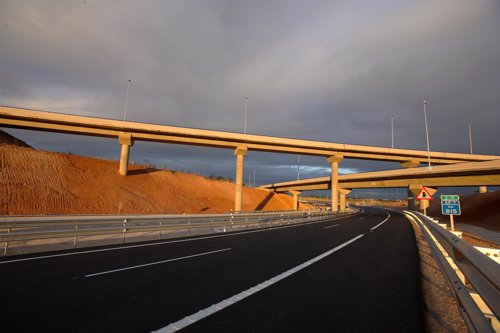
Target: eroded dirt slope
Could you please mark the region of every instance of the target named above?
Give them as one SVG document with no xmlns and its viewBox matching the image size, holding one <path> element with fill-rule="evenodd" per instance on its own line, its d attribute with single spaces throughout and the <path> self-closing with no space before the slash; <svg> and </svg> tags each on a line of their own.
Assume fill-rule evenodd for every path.
<svg viewBox="0 0 500 333">
<path fill-rule="evenodd" d="M 149 214 L 192 213 L 212 213 L 229 212 L 234 206 L 234 184 L 224 181 L 215 181 L 198 176 L 169 171 L 163 171 L 132 166 L 129 176 L 123 177 L 118 174 L 118 164 L 114 162 L 59 153 L 47 152 L 9 144 L 0 144 L 0 215 L 76 214 Z M 271 194 L 263 190 L 244 188 L 243 210 L 279 210 L 292 209 L 293 204 L 291 196 Z"/>
</svg>

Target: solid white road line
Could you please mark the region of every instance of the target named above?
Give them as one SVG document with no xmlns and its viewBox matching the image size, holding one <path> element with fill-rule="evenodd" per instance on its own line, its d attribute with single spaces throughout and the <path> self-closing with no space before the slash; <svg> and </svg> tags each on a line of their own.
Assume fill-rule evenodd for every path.
<svg viewBox="0 0 500 333">
<path fill-rule="evenodd" d="M 270 286 L 303 269 L 328 256 L 363 237 L 365 234 L 361 234 L 342 244 L 316 257 L 293 268 L 270 279 L 246 290 L 236 295 L 222 301 L 209 307 L 199 311 L 180 320 L 156 331 L 162 333 L 171 332 L 175 332 L 191 324 L 209 316 L 257 292 Z"/>
<path fill-rule="evenodd" d="M 58 254 L 49 255 L 12 260 L 0 261 L 0 265 L 3 264 L 11 263 L 44 259 L 51 258 L 68 256 L 92 253 L 111 251 L 126 249 L 161 245 L 165 244 L 187 242 L 215 238 L 235 236 L 243 234 L 255 233 L 275 230 L 302 226 L 325 222 L 340 219 L 346 218 L 358 215 L 359 213 L 356 214 L 329 219 L 305 223 L 265 228 L 254 230 L 244 231 L 231 233 L 206 236 L 202 237 L 172 240 L 158 242 L 152 243 L 131 245 L 116 247 L 100 249 L 82 251 Z"/>
<path fill-rule="evenodd" d="M 372 231 L 379 227 L 380 226 L 388 220 L 389 220 L 390 216 L 390 215 L 389 213 L 386 219 L 385 219 L 380 223 L 370 229 Z"/>
<path fill-rule="evenodd" d="M 326 229 L 339 226 L 339 224 L 335 224 L 337 225 L 333 225 L 324 227 L 324 229 Z"/>
<path fill-rule="evenodd" d="M 96 273 L 85 275 L 86 278 L 102 275 L 118 272 L 128 270 L 150 266 L 181 260 L 197 257 L 203 256 L 220 252 L 228 251 L 232 249 L 230 248 L 226 248 L 224 249 L 216 250 L 192 255 L 175 258 L 171 259 L 144 264 L 133 266 L 118 269 L 112 270 Z"/>
</svg>

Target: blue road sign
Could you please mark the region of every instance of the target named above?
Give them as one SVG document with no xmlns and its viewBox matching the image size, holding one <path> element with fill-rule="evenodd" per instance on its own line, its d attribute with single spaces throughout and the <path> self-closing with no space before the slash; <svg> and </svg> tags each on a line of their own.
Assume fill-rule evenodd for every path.
<svg viewBox="0 0 500 333">
<path fill-rule="evenodd" d="M 442 200 L 441 202 L 442 214 L 445 215 L 461 215 L 460 201 L 454 201 Z"/>
</svg>

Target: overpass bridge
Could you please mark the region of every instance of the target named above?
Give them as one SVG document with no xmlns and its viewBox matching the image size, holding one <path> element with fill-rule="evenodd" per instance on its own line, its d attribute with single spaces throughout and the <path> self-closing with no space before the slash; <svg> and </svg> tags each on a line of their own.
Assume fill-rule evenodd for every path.
<svg viewBox="0 0 500 333">
<path fill-rule="evenodd" d="M 443 152 L 430 152 L 426 151 L 343 144 L 320 141 L 305 140 L 236 133 L 133 122 L 55 113 L 4 106 L 0 106 L 0 127 L 24 129 L 109 138 L 117 139 L 121 147 L 119 173 L 127 176 L 130 149 L 136 140 L 209 147 L 232 149 L 236 157 L 235 211 L 241 211 L 243 179 L 244 158 L 249 151 L 261 151 L 266 152 L 320 156 L 325 157 L 331 166 L 332 210 L 337 211 L 338 195 L 338 165 L 344 159 L 360 159 L 398 162 L 405 168 L 414 167 L 429 160 L 433 165 L 440 164 L 453 164 L 467 162 L 481 162 L 500 159 L 498 155 L 478 155 Z"/>
<path fill-rule="evenodd" d="M 422 186 L 437 187 L 442 186 L 450 187 L 459 186 L 496 186 L 500 185 L 500 160 L 494 160 L 483 162 L 472 162 L 449 165 L 435 166 L 430 170 L 426 167 L 361 173 L 341 175 L 338 176 L 338 183 L 340 199 L 340 210 L 345 210 L 345 202 L 346 196 L 353 189 L 376 188 L 390 188 L 407 187 L 409 204 L 413 209 L 414 202 L 414 198 L 420 190 Z M 289 192 L 293 194 L 295 206 L 297 206 L 298 195 L 303 191 L 310 190 L 327 190 L 332 188 L 332 177 L 321 177 L 317 178 L 307 179 L 296 181 L 291 181 L 264 185 L 259 187 L 276 192 Z"/>
</svg>

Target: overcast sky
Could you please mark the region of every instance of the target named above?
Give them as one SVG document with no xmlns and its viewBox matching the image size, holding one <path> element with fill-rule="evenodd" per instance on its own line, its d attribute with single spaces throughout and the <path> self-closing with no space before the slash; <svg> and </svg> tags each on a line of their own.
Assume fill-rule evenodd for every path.
<svg viewBox="0 0 500 333">
<path fill-rule="evenodd" d="M 426 149 L 422 100 L 427 100 L 431 150 L 469 153 L 468 123 L 472 122 L 473 153 L 500 154 L 500 1 L 494 0 L 292 1 L 193 0 L 177 1 L 96 1 L 48 1 L 0 0 L 0 104 L 50 111 L 122 120 L 128 80 L 132 80 L 128 104 L 127 120 L 134 121 L 237 132 L 243 132 L 245 96 L 249 96 L 247 129 L 249 133 L 356 144 L 391 147 L 391 115 L 394 114 L 395 144 L 397 148 Z M 174 169 L 235 178 L 233 151 L 150 143 L 135 143 L 130 157 L 136 161 L 148 160 Z M 7 130 L 37 148 L 113 159 L 120 155 L 117 140 Z M 256 170 L 256 184 L 297 179 L 297 156 L 250 152 L 247 156 L 245 179 Z M 328 165 L 325 159 L 301 156 L 300 178 L 329 175 Z M 341 164 L 341 173 L 397 168 L 399 164 L 346 160 Z"/>
</svg>

